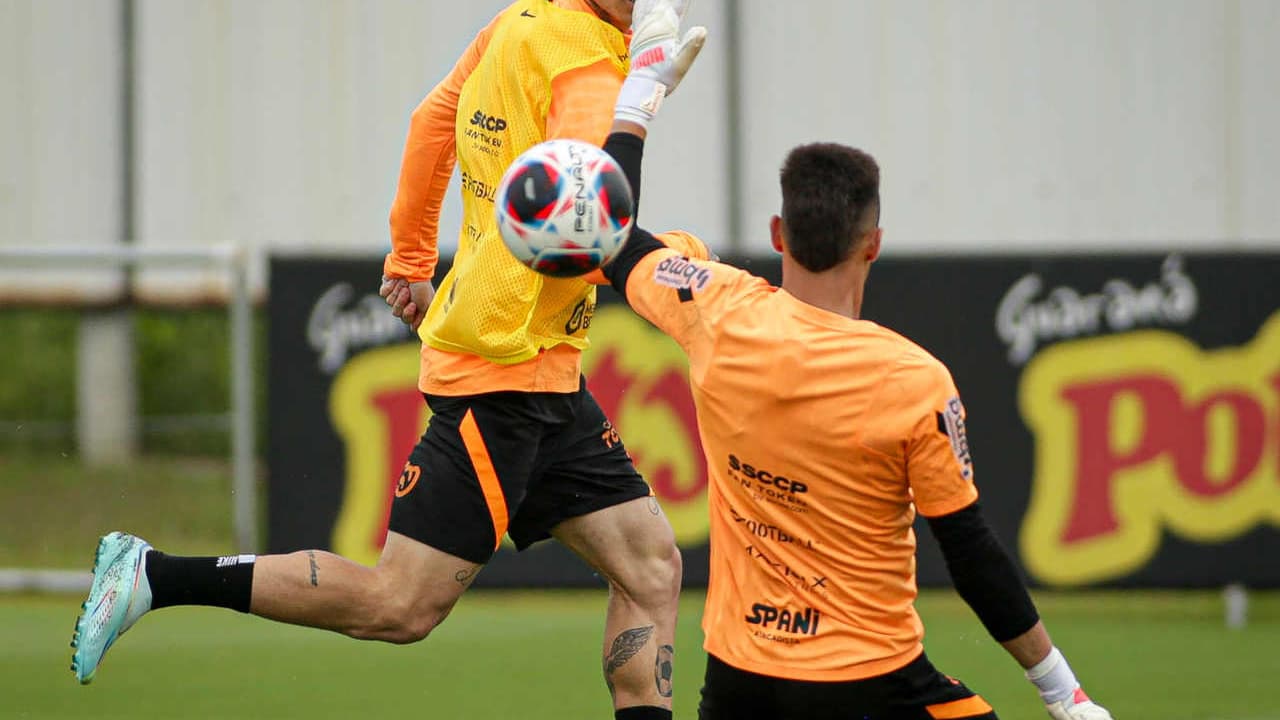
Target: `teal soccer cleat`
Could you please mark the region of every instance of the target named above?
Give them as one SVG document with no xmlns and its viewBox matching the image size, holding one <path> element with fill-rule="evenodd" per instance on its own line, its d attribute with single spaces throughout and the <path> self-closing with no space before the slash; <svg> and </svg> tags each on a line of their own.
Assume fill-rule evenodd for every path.
<svg viewBox="0 0 1280 720">
<path fill-rule="evenodd" d="M 145 554 L 152 547 L 140 538 L 121 532 L 113 532 L 101 538 L 96 553 L 91 590 L 77 620 L 71 646 L 75 648 L 71 667 L 81 685 L 91 683 L 107 649 L 145 613 L 151 608 L 152 598 L 150 586 L 145 576 Z"/>
</svg>

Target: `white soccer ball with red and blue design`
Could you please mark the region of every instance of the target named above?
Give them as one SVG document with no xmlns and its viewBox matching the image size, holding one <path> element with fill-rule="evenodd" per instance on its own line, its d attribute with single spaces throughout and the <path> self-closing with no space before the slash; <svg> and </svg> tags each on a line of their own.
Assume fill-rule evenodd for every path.
<svg viewBox="0 0 1280 720">
<path fill-rule="evenodd" d="M 571 277 L 583 275 L 609 262 L 622 248 L 633 226 L 634 204 L 629 182 L 615 160 L 600 148 L 581 141 L 558 139 L 538 144 L 521 154 L 507 170 L 497 189 L 495 201 L 498 227 L 505 244 L 519 261 L 537 272 L 554 277 Z"/>
</svg>

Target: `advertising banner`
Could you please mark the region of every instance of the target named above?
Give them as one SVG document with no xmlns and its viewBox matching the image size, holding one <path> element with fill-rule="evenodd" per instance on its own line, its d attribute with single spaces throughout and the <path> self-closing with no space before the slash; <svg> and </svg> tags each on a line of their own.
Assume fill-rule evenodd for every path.
<svg viewBox="0 0 1280 720">
<path fill-rule="evenodd" d="M 1236 581 L 1259 587 L 1280 587 L 1280 564 L 1268 561 L 1280 551 L 1280 256 L 1224 254 L 954 258 L 883 260 L 873 268 L 863 315 L 914 340 L 948 365 L 960 390 L 981 502 L 992 525 L 1034 584 L 1049 586 L 1211 586 Z M 371 565 L 385 537 L 386 518 L 409 451 L 426 425 L 426 408 L 416 388 L 418 344 L 375 294 L 381 263 L 375 259 L 274 258 L 271 265 L 269 550 L 325 547 Z M 584 372 L 595 395 L 663 504 L 684 552 L 687 585 L 706 582 L 707 479 L 682 352 L 603 287 L 591 323 L 592 348 L 584 355 Z M 577 585 L 598 583 L 588 568 L 552 542 L 519 554 L 504 547 L 477 581 L 489 585 Z M 945 568 L 924 523 L 920 523 L 920 584 L 947 584 Z M 735 262 L 775 282 L 781 269 L 775 259 Z"/>
</svg>

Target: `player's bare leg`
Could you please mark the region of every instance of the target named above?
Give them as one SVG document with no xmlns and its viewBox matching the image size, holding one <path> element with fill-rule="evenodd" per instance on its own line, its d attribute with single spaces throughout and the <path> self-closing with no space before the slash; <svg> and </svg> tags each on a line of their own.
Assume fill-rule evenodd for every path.
<svg viewBox="0 0 1280 720">
<path fill-rule="evenodd" d="M 72 669 L 81 683 L 91 683 L 105 652 L 148 611 L 176 605 L 205 605 L 250 612 L 273 620 L 337 631 L 356 638 L 408 644 L 426 637 L 447 615 L 482 566 L 447 554 L 392 531 L 377 566 L 371 569 L 330 553 L 315 550 L 269 556 L 175 557 L 155 551 L 142 538 L 115 531 L 102 538 L 95 556 L 93 584 L 74 631 Z"/>
<path fill-rule="evenodd" d="M 250 612 L 272 620 L 333 630 L 358 639 L 380 640 L 395 643 L 411 643 L 425 638 L 446 616 L 482 567 L 391 531 L 377 566 L 372 569 L 328 552 L 313 550 L 258 558 L 254 576 Z"/>
<path fill-rule="evenodd" d="M 605 626 L 603 669 L 616 709 L 649 707 L 671 709 L 673 648 L 682 565 L 672 530 L 654 497 L 638 499 L 560 523 L 552 531 L 553 536 L 600 572 L 609 584 L 609 603 Z"/>
</svg>

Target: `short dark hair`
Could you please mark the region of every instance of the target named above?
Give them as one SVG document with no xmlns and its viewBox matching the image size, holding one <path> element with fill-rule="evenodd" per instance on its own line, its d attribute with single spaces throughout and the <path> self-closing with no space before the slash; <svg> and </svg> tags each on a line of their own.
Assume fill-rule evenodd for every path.
<svg viewBox="0 0 1280 720">
<path fill-rule="evenodd" d="M 788 155 L 781 170 L 782 206 L 781 217 L 786 229 L 789 253 L 802 266 L 813 273 L 828 270 L 849 257 L 857 241 L 879 224 L 879 168 L 874 158 L 861 150 L 835 143 L 814 143 L 794 148 Z"/>
</svg>

